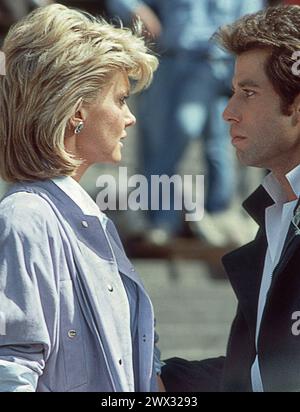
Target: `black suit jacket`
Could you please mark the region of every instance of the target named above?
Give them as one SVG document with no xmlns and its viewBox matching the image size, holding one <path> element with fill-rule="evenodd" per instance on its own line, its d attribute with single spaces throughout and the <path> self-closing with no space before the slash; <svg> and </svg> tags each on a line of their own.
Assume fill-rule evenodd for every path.
<svg viewBox="0 0 300 412">
<path fill-rule="evenodd" d="M 258 233 L 254 241 L 224 256 L 223 263 L 234 291 L 238 300 L 238 306 L 236 316 L 233 322 L 227 346 L 226 357 L 192 362 L 177 358 L 167 360 L 162 375 L 167 391 L 225 391 L 244 392 L 252 390 L 251 381 L 251 367 L 256 356 L 255 343 L 256 322 L 259 292 L 267 245 L 265 226 L 265 208 L 274 203 L 270 197 L 261 185 L 244 203 L 244 207 L 250 215 L 259 225 Z M 258 354 L 263 385 L 265 391 L 300 391 L 300 337 L 292 333 L 292 327 L 294 322 L 293 313 L 300 310 L 300 231 L 298 227 L 300 212 L 299 201 L 294 212 L 294 218 L 289 228 L 288 233 L 279 262 L 272 274 L 272 282 L 267 297 L 261 323 L 258 344 Z"/>
</svg>

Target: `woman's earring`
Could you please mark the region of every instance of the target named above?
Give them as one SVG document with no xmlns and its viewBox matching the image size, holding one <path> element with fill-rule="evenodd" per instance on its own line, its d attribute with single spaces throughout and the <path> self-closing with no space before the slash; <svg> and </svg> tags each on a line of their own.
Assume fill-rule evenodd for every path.
<svg viewBox="0 0 300 412">
<path fill-rule="evenodd" d="M 76 133 L 74 134 L 79 134 L 82 130 L 84 127 L 84 122 L 82 121 L 80 121 L 78 125 L 76 127 L 74 132 Z"/>
</svg>

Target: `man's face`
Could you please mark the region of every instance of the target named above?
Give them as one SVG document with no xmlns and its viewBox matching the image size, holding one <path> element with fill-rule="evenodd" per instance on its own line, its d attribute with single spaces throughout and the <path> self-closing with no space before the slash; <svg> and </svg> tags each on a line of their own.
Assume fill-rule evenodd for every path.
<svg viewBox="0 0 300 412">
<path fill-rule="evenodd" d="M 300 141 L 299 108 L 296 104 L 298 98 L 291 107 L 290 115 L 282 115 L 279 96 L 275 91 L 265 72 L 264 66 L 269 55 L 269 50 L 256 49 L 243 53 L 237 57 L 233 82 L 233 95 L 229 101 L 223 115 L 224 119 L 230 123 L 230 132 L 232 139 L 232 143 L 241 162 L 246 165 L 265 168 L 284 175 L 300 163 Z"/>
</svg>

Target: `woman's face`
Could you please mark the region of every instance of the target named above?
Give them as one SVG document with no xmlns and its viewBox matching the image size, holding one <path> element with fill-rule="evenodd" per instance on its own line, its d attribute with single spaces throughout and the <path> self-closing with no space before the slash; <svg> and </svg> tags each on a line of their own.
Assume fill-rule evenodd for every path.
<svg viewBox="0 0 300 412">
<path fill-rule="evenodd" d="M 84 161 L 86 167 L 96 163 L 116 163 L 120 161 L 122 156 L 123 139 L 127 136 L 126 128 L 135 124 L 136 120 L 127 105 L 126 98 L 129 96 L 130 88 L 128 77 L 125 72 L 118 72 L 110 79 L 105 87 L 101 89 L 95 102 L 87 107 L 82 107 L 79 112 L 84 124 L 83 130 L 77 135 L 75 135 L 75 148 L 76 156 Z M 75 118 L 79 118 L 77 114 Z"/>
</svg>

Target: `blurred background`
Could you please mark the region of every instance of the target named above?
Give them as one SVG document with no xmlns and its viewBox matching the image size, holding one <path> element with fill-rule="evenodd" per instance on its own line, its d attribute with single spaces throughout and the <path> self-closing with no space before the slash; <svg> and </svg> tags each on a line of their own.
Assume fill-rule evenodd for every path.
<svg viewBox="0 0 300 412">
<path fill-rule="evenodd" d="M 119 229 L 128 256 L 132 259 L 150 294 L 155 308 L 162 358 L 178 356 L 188 359 L 200 359 L 224 354 L 229 330 L 235 311 L 236 301 L 221 264 L 221 257 L 227 252 L 253 239 L 257 228 L 242 210 L 241 203 L 260 183 L 266 172 L 258 169 L 245 168 L 237 162 L 228 134 L 228 128 L 222 120 L 222 112 L 230 95 L 233 64 L 231 57 L 222 52 L 213 45 L 210 38 L 220 25 L 229 23 L 245 13 L 254 12 L 264 7 L 281 3 L 297 3 L 297 1 L 224 0 L 65 0 L 58 3 L 85 10 L 95 15 L 102 15 L 109 19 L 121 18 L 125 25 L 130 26 L 137 15 L 144 21 L 145 35 L 160 60 L 160 66 L 149 89 L 139 95 L 130 97 L 129 106 L 137 117 L 137 125 L 129 131 L 124 147 L 121 167 L 127 167 L 128 177 L 139 173 L 150 179 L 151 175 L 205 175 L 205 212 L 202 220 L 194 222 L 185 222 L 184 213 L 176 210 L 164 211 L 107 211 Z M 0 0 L 0 44 L 11 25 L 35 8 L 54 2 L 45 0 Z M 97 177 L 110 174 L 119 180 L 119 166 L 99 165 L 89 169 L 80 182 L 95 200 L 100 189 L 96 185 Z M 119 197 L 127 190 L 125 182 L 121 182 L 118 188 Z M 7 185 L 0 180 L 0 196 L 7 190 Z"/>
</svg>

